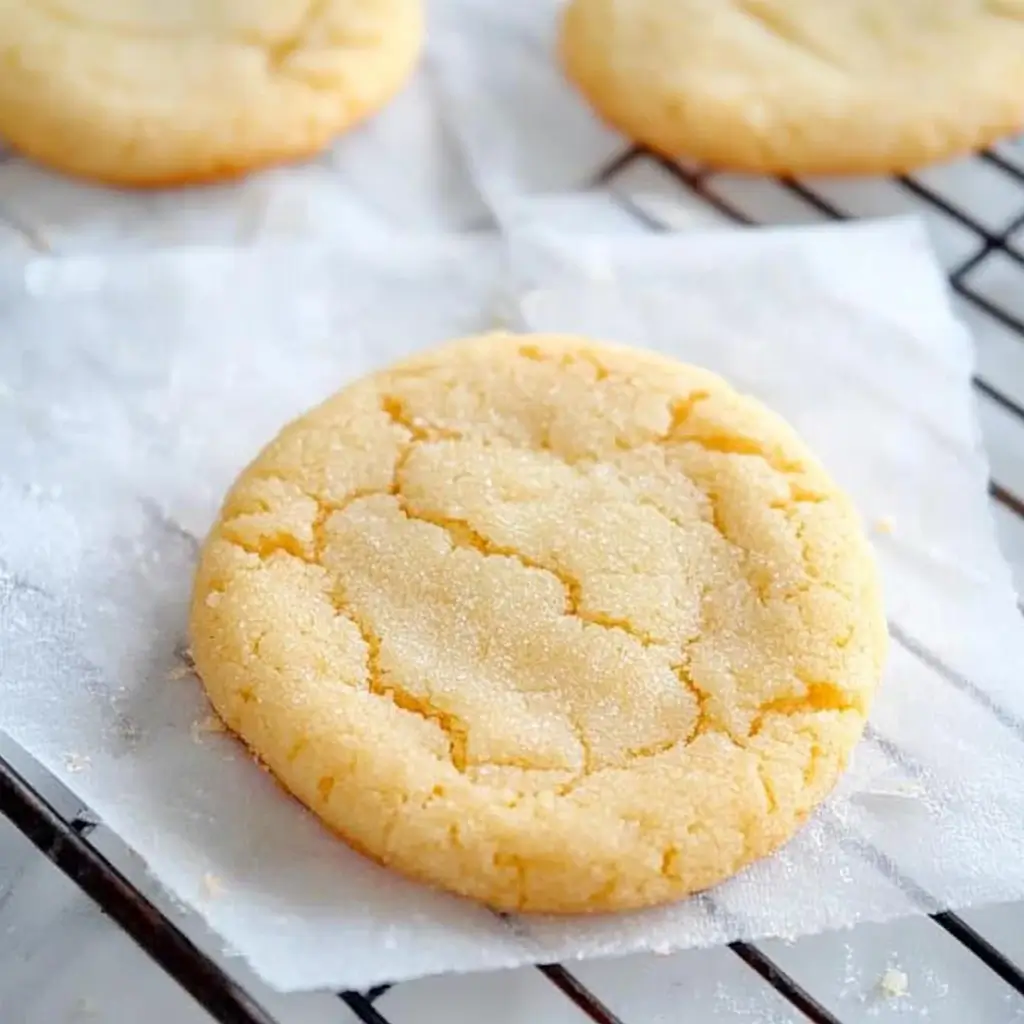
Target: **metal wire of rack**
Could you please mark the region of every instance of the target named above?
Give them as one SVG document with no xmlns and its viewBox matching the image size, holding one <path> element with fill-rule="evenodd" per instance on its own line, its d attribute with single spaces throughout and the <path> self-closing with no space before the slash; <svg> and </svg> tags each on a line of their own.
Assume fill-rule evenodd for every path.
<svg viewBox="0 0 1024 1024">
<path fill-rule="evenodd" d="M 221 966 L 211 958 L 119 870 L 89 838 L 100 823 L 85 809 L 72 817 L 62 816 L 10 761 L 0 755 L 0 811 L 60 870 L 88 896 L 220 1024 L 275 1024 L 275 1019 Z M 1010 331 L 1024 346 L 1024 319 L 972 287 L 967 276 L 987 259 L 997 254 L 1024 269 L 1024 255 L 1010 241 L 1024 226 L 1024 210 L 1000 230 L 991 230 L 975 216 L 916 178 L 904 175 L 894 180 L 905 193 L 973 234 L 978 248 L 948 272 L 949 288 L 964 302 Z M 610 163 L 593 181 L 595 187 L 606 187 L 638 160 L 653 160 L 687 194 L 704 202 L 728 220 L 743 226 L 758 223 L 717 188 L 714 173 L 687 167 L 633 146 Z M 736 941 L 728 948 L 808 1020 L 818 1024 L 843 1024 L 839 1019 L 758 946 Z M 1024 995 L 1024 972 L 955 913 L 934 911 L 928 917 L 1019 994 Z M 537 970 L 596 1024 L 629 1024 L 609 1008 L 564 965 L 545 963 Z M 790 177 L 777 179 L 779 189 L 825 220 L 850 220 L 851 214 L 807 183 Z M 377 1002 L 392 986 L 381 985 L 364 992 L 338 992 L 339 1001 L 366 1024 L 390 1024 Z M 975 376 L 974 389 L 1024 425 L 1024 407 L 992 382 Z M 988 486 L 992 500 L 1024 523 L 1024 497 L 994 478 Z M 986 151 L 978 158 L 1021 188 L 1024 208 L 1024 161 L 1019 166 L 995 151 Z M 653 232 L 666 230 L 670 225 L 622 196 L 615 196 L 620 207 Z"/>
</svg>

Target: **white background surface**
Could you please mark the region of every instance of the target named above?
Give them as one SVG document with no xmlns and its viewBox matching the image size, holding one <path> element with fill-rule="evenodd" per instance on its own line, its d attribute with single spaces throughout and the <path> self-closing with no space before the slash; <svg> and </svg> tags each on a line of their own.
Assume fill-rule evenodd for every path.
<svg viewBox="0 0 1024 1024">
<path fill-rule="evenodd" d="M 852 217 L 919 210 L 927 219 L 940 260 L 957 278 L 980 301 L 959 298 L 958 310 L 976 333 L 979 378 L 1018 405 L 1024 405 L 1024 340 L 1007 321 L 1024 319 L 1024 180 L 992 162 L 973 160 L 924 172 L 908 183 L 885 180 L 805 182 L 811 197 L 772 181 L 717 175 L 702 184 L 708 195 L 758 223 L 812 223 L 826 218 L 820 199 Z M 197 1024 L 210 1019 L 5 822 L 0 822 L 0 1020 L 30 1024 L 148 1020 L 152 1024 Z M 192 241 L 244 240 L 270 232 L 292 236 L 323 229 L 333 202 L 344 208 L 368 171 L 348 145 L 342 158 L 253 178 L 232 194 L 240 200 L 225 206 L 221 189 L 189 194 L 187 216 L 178 195 L 118 197 L 45 174 L 11 157 L 0 165 L 0 258 L 42 249 L 63 252 Z M 794 944 L 764 942 L 763 949 L 844 1022 L 924 1021 L 983 1024 L 1024 1021 L 1024 1000 L 928 919 L 805 939 Z M 721 950 L 580 965 L 573 971 L 628 1024 L 685 1021 L 789 1022 L 804 1019 L 731 952 Z M 537 971 L 525 970 L 465 978 L 440 978 L 405 984 L 381 996 L 377 1008 L 396 1024 L 433 1021 L 502 1024 L 581 1022 L 587 1019 Z M 610 230 L 642 230 L 640 219 L 676 228 L 728 219 L 650 157 L 641 155 L 619 170 L 602 188 L 609 198 L 586 206 L 580 220 L 593 230 L 604 217 Z M 981 389 L 977 394 L 979 415 L 996 482 L 1018 496 L 1024 495 L 1024 420 Z M 330 994 L 281 999 L 253 984 L 257 996 L 287 1024 L 352 1021 L 354 1017 Z M 964 915 L 982 934 L 1024 967 L 1024 909 L 1003 906 Z M 1020 591 L 1024 591 L 1024 521 L 1004 504 L 993 502 L 993 512 Z M 471 224 L 484 216 L 476 198 L 443 175 L 439 220 Z M 876 983 L 890 965 L 907 973 L 908 993 L 894 1000 L 882 997 Z M 101 828 L 96 841 L 129 869 L 130 857 Z M 401 181 L 395 180 L 395 206 L 381 218 L 401 222 L 406 212 Z M 1024 147 L 1007 145 L 999 152 L 1024 173 Z M 922 188 L 954 212 L 921 197 Z M 1006 252 L 992 243 L 1007 233 Z"/>
</svg>

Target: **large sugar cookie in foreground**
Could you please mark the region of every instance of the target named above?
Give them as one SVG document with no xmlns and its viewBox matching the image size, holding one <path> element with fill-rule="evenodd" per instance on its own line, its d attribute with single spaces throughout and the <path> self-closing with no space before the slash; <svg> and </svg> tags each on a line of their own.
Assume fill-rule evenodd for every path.
<svg viewBox="0 0 1024 1024">
<path fill-rule="evenodd" d="M 0 4 L 0 136 L 28 155 L 62 170 L 115 183 L 158 185 L 217 179 L 321 150 L 335 135 L 384 105 L 408 77 L 419 51 L 423 33 L 420 0 L 205 0 L 183 3 L 179 0 L 8 0 Z"/>
<path fill-rule="evenodd" d="M 493 335 L 455 342 L 358 382 L 285 428 L 236 481 L 202 552 L 190 616 L 196 665 L 217 710 L 287 788 L 357 849 L 405 874 L 502 908 L 554 912 L 596 911 L 658 904 L 715 884 L 784 843 L 833 787 L 862 731 L 883 662 L 886 634 L 874 564 L 854 511 L 801 441 L 780 419 L 712 374 L 653 354 L 574 337 Z"/>
<path fill-rule="evenodd" d="M 897 172 L 971 151 L 1024 127 L 1024 0 L 630 0 L 572 0 L 562 24 L 561 60 L 568 75 L 604 119 L 638 141 L 669 156 L 688 156 L 718 167 L 785 174 Z"/>
</svg>

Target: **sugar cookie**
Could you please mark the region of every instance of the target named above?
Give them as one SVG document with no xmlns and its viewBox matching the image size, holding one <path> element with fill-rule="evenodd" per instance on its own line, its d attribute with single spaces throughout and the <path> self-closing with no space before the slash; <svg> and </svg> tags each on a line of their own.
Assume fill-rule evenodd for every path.
<svg viewBox="0 0 1024 1024">
<path fill-rule="evenodd" d="M 408 77 L 419 51 L 423 32 L 419 0 L 151 0 L 11 0 L 0 5 L 0 135 L 22 152 L 58 169 L 114 183 L 161 185 L 230 177 L 263 165 L 308 155 L 322 149 L 334 136 L 383 105 Z"/>
<path fill-rule="evenodd" d="M 711 373 L 646 352 L 572 337 L 498 334 L 455 342 L 355 383 L 284 429 L 238 478 L 202 551 L 190 613 L 194 661 L 217 711 L 288 789 L 359 851 L 408 875 L 500 908 L 547 912 L 601 911 L 662 903 L 713 885 L 784 843 L 832 788 L 862 730 L 884 659 L 886 631 L 870 546 L 848 501 L 785 422 Z"/>
<path fill-rule="evenodd" d="M 1024 0 L 630 0 L 572 0 L 561 25 L 561 60 L 568 75 L 604 119 L 638 141 L 668 156 L 687 156 L 715 167 L 782 174 L 897 172 L 969 152 L 1024 127 Z"/>
</svg>

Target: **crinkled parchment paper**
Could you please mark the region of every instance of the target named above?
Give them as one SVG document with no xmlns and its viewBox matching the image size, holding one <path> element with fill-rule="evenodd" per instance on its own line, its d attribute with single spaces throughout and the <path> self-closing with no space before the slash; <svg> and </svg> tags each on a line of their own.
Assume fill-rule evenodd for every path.
<svg viewBox="0 0 1024 1024">
<path fill-rule="evenodd" d="M 178 899 L 190 905 L 269 983 L 283 989 L 362 986 L 430 973 L 711 944 L 739 937 L 799 934 L 933 908 L 1024 897 L 1024 688 L 1024 629 L 985 507 L 986 470 L 971 412 L 969 341 L 950 318 L 939 276 L 915 224 L 895 223 L 812 231 L 606 239 L 520 231 L 507 239 L 439 239 L 325 248 L 182 251 L 127 258 L 40 259 L 0 269 L 0 726 L 92 807 Z M 197 546 L 234 474 L 284 421 L 358 374 L 438 339 L 495 326 L 496 311 L 529 328 L 578 330 L 654 347 L 712 367 L 780 409 L 797 425 L 860 504 L 882 560 L 894 639 L 891 665 L 869 731 L 839 792 L 788 848 L 702 898 L 647 912 L 590 919 L 500 918 L 482 907 L 411 884 L 352 853 L 279 789 L 228 736 L 206 730 L 207 707 L 198 682 L 182 668 L 185 612 Z"/>
</svg>

